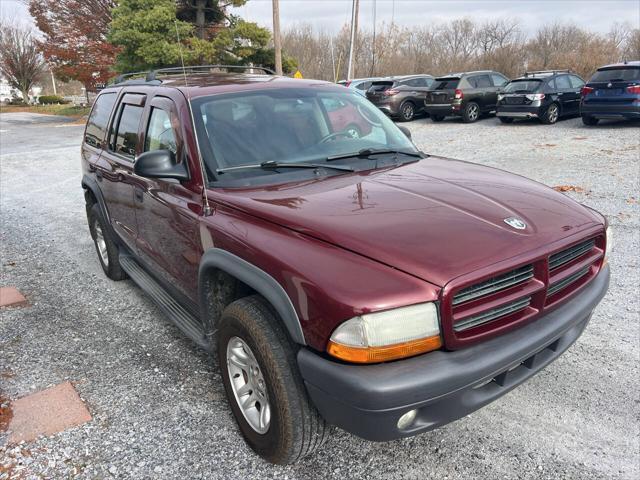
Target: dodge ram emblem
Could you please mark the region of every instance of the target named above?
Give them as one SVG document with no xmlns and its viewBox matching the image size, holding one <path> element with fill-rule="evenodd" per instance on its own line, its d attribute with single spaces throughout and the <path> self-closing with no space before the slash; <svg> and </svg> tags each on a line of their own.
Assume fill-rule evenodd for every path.
<svg viewBox="0 0 640 480">
<path fill-rule="evenodd" d="M 509 217 L 504 219 L 504 222 L 515 229 L 522 230 L 526 228 L 526 223 L 520 219 L 516 217 Z"/>
</svg>

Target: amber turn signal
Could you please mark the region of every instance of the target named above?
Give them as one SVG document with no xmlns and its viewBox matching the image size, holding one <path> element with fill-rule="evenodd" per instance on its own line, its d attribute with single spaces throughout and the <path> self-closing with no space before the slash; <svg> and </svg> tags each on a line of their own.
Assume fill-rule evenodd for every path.
<svg viewBox="0 0 640 480">
<path fill-rule="evenodd" d="M 327 352 L 331 355 L 344 361 L 356 363 L 376 363 L 414 356 L 441 348 L 442 344 L 440 336 L 429 337 L 386 346 L 370 347 L 356 347 L 340 344 L 330 340 L 327 347 Z"/>
</svg>

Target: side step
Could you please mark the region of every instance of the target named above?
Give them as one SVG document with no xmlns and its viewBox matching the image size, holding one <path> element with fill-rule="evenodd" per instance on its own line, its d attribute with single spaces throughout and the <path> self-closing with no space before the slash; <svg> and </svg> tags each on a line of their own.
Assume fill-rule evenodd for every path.
<svg viewBox="0 0 640 480">
<path fill-rule="evenodd" d="M 148 273 L 143 268 L 132 256 L 120 254 L 119 260 L 122 267 L 129 276 L 160 308 L 172 321 L 181 330 L 200 347 L 208 351 L 211 351 L 211 345 L 204 333 L 200 323 L 197 318 L 184 308 Z"/>
</svg>

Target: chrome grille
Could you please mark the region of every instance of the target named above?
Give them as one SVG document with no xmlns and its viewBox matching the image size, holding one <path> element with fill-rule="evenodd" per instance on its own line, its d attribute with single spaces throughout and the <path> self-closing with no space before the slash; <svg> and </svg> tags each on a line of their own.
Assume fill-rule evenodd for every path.
<svg viewBox="0 0 640 480">
<path fill-rule="evenodd" d="M 590 266 L 588 266 L 583 268 L 571 275 L 560 281 L 554 283 L 549 286 L 548 290 L 547 295 L 550 296 L 558 292 L 564 288 L 575 282 L 589 273 Z"/>
<path fill-rule="evenodd" d="M 572 261 L 590 251 L 595 245 L 595 240 L 591 239 L 573 246 L 567 249 L 552 255 L 549 258 L 549 270 L 551 271 L 556 269 L 563 265 Z"/>
<path fill-rule="evenodd" d="M 493 309 L 483 312 L 480 314 L 464 319 L 454 324 L 454 329 L 457 333 L 489 322 L 491 321 L 522 310 L 528 307 L 531 302 L 531 297 L 525 297 Z"/>
<path fill-rule="evenodd" d="M 533 265 L 527 265 L 479 283 L 472 285 L 461 290 L 453 297 L 452 303 L 454 306 L 462 303 L 494 293 L 522 283 L 532 278 L 533 274 Z"/>
</svg>

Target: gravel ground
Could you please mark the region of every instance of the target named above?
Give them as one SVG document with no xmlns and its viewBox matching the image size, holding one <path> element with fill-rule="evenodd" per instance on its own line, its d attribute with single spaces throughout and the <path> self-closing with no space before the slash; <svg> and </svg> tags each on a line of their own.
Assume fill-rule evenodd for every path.
<svg viewBox="0 0 640 480">
<path fill-rule="evenodd" d="M 636 126 L 609 123 L 588 129 L 574 118 L 549 127 L 529 122 L 502 126 L 494 117 L 469 126 L 453 120 L 437 124 L 423 118 L 408 124 L 418 145 L 425 151 L 506 169 L 552 185 L 576 186 L 581 191 L 568 194 L 608 215 L 616 234 L 611 288 L 584 335 L 565 355 L 527 383 L 483 409 L 444 428 L 414 438 L 383 444 L 370 443 L 338 430 L 320 452 L 292 467 L 266 465 L 245 446 L 228 409 L 220 376 L 204 354 L 183 337 L 130 281 L 110 282 L 101 272 L 86 223 L 80 186 L 79 151 L 82 127 L 64 124 L 38 122 L 3 114 L 0 118 L 1 285 L 16 285 L 31 302 L 28 308 L 0 311 L 0 391 L 9 398 L 17 398 L 67 380 L 72 381 L 94 417 L 92 422 L 51 437 L 14 447 L 4 445 L 0 434 L 0 479 L 12 469 L 24 478 L 284 478 L 324 479 L 365 478 L 397 479 L 542 478 L 640 478 L 640 372 L 639 275 L 640 227 L 640 129 Z"/>
</svg>

